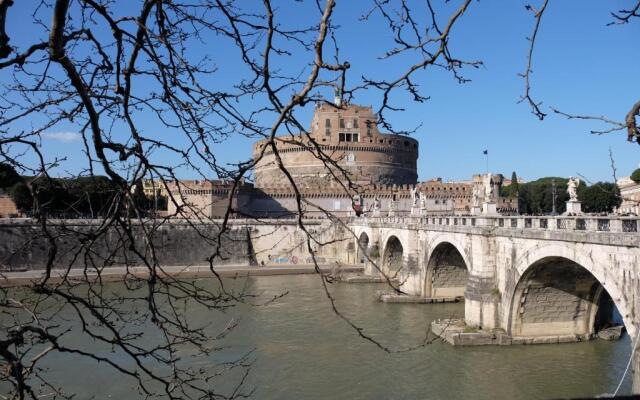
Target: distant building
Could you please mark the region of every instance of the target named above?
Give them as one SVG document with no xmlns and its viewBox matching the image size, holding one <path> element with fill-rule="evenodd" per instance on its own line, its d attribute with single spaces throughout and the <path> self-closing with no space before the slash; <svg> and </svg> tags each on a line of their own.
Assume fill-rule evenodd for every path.
<svg viewBox="0 0 640 400">
<path fill-rule="evenodd" d="M 413 205 L 412 189 L 416 188 L 425 198 L 424 203 L 426 211 L 431 214 L 469 214 L 471 210 L 473 186 L 483 182 L 480 174 L 469 181 L 444 183 L 439 179 L 417 183 L 418 141 L 407 136 L 379 132 L 376 117 L 371 107 L 346 104 L 341 106 L 338 100 L 335 105 L 323 103 L 316 107 L 309 133 L 277 136 L 273 145 L 265 139 L 255 143 L 253 147 L 255 186 L 241 181 L 233 192 L 233 182 L 217 180 L 186 180 L 168 183 L 170 193 L 158 192 L 155 184 L 144 184 L 145 195 L 168 195 L 168 216 L 177 215 L 190 218 L 221 218 L 229 206 L 233 209 L 231 216 L 250 217 L 295 217 L 298 211 L 298 200 L 289 179 L 281 170 L 276 159 L 275 147 L 283 165 L 295 183 L 301 198 L 300 204 L 307 217 L 323 218 L 329 213 L 336 216 L 354 216 L 354 197 L 365 215 L 372 212 L 377 199 L 380 215 L 386 215 L 392 208 L 395 215 L 409 214 Z M 494 179 L 498 209 L 508 213 L 517 210 L 517 200 L 499 198 L 499 190 L 504 178 L 495 174 Z M 326 155 L 324 160 L 318 156 L 320 151 Z M 353 185 L 348 185 L 346 176 Z"/>
<path fill-rule="evenodd" d="M 21 214 L 17 208 L 15 203 L 11 197 L 0 189 L 0 218 L 19 217 Z"/>
<path fill-rule="evenodd" d="M 234 195 L 232 197 L 233 182 L 221 180 L 180 180 L 179 182 L 171 181 L 166 184 L 169 189 L 169 197 L 167 213 L 170 216 L 178 215 L 190 218 L 220 218 L 224 216 L 230 205 L 232 216 L 241 216 L 246 209 L 253 191 L 253 185 L 247 184 L 243 181 L 239 182 Z M 177 214 L 179 208 L 181 213 Z"/>
<path fill-rule="evenodd" d="M 630 177 L 626 177 L 618 180 L 617 183 L 622 201 L 618 209 L 618 213 L 640 215 L 640 184 L 637 183 L 630 179 Z"/>
<path fill-rule="evenodd" d="M 503 186 L 507 186 L 512 184 L 512 180 L 510 179 L 504 178 L 503 182 Z M 517 177 L 517 180 L 518 184 L 523 184 L 527 182 L 522 178 L 520 177 Z"/>
</svg>

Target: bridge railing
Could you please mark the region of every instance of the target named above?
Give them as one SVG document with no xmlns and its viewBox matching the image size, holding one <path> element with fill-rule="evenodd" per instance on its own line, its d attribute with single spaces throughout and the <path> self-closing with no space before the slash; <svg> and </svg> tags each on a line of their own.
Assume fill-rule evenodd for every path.
<svg viewBox="0 0 640 400">
<path fill-rule="evenodd" d="M 415 216 L 365 217 L 353 218 L 352 222 L 366 224 L 372 223 L 393 224 L 405 226 L 414 225 L 428 226 L 491 227 L 509 229 L 532 230 L 567 231 L 602 232 L 625 233 L 638 233 L 640 217 L 625 217 L 612 215 L 608 216 L 593 216 L 587 215 L 573 216 L 438 216 Z"/>
</svg>

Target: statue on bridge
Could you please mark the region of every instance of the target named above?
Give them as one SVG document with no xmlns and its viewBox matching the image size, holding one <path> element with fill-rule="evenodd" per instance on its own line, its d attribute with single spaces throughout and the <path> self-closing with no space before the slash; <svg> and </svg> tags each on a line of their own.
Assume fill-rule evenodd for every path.
<svg viewBox="0 0 640 400">
<path fill-rule="evenodd" d="M 484 191 L 484 196 L 482 208 L 482 214 L 489 215 L 498 215 L 497 206 L 495 202 L 495 186 L 492 174 L 488 172 L 484 177 L 483 181 Z"/>
<path fill-rule="evenodd" d="M 412 207 L 416 207 L 418 206 L 419 198 L 418 190 L 416 186 L 414 185 L 410 192 L 411 192 L 412 206 Z"/>
<path fill-rule="evenodd" d="M 475 207 L 479 207 L 480 205 L 480 187 L 476 184 L 474 183 L 472 187 L 472 206 Z"/>
<path fill-rule="evenodd" d="M 573 202 L 577 202 L 578 200 L 577 192 L 577 188 L 580 182 L 581 181 L 577 178 L 569 177 L 569 179 L 567 183 L 567 191 L 569 195 L 569 201 Z"/>
<path fill-rule="evenodd" d="M 379 214 L 381 206 L 380 201 L 380 200 L 377 195 L 374 197 L 372 211 L 374 212 L 374 216 L 375 215 Z"/>
<path fill-rule="evenodd" d="M 427 206 L 427 203 L 426 196 L 423 192 L 419 192 L 420 203 L 420 207 L 422 210 L 426 210 Z"/>
<path fill-rule="evenodd" d="M 581 205 L 577 195 L 577 188 L 581 181 L 577 178 L 569 177 L 567 184 L 567 192 L 569 195 L 569 199 L 566 203 L 566 208 L 565 215 L 578 215 L 582 214 Z"/>
<path fill-rule="evenodd" d="M 492 203 L 492 202 L 494 195 L 494 185 L 491 173 L 487 173 L 485 177 L 484 184 L 485 195 L 484 202 L 487 203 Z"/>
</svg>

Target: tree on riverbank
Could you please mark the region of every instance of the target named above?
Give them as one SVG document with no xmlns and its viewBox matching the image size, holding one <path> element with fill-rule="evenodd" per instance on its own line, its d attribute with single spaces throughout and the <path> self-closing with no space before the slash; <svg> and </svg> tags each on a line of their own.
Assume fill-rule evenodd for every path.
<svg viewBox="0 0 640 400">
<path fill-rule="evenodd" d="M 519 211 L 523 214 L 535 215 L 550 214 L 553 209 L 553 187 L 555 184 L 555 204 L 557 213 L 563 213 L 566 208 L 566 202 L 569 198 L 567 191 L 567 179 L 559 177 L 546 177 L 519 185 L 518 192 Z M 582 180 L 577 190 L 578 197 L 582 204 L 582 211 L 593 213 L 612 212 L 614 208 L 619 206 L 621 202 L 620 191 L 615 183 L 600 182 L 587 186 Z M 512 193 L 512 184 L 505 186 L 502 190 L 507 193 Z"/>
</svg>

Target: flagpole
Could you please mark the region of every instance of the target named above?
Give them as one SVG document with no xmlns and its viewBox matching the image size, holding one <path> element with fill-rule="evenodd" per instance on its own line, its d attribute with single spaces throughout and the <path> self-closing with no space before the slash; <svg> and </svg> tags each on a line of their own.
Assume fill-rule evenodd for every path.
<svg viewBox="0 0 640 400">
<path fill-rule="evenodd" d="M 488 149 L 487 149 L 483 151 L 483 153 L 486 157 L 486 174 L 490 173 L 489 172 L 488 164 L 489 158 L 488 153 Z"/>
</svg>

